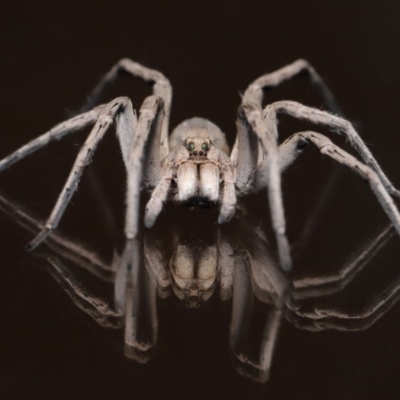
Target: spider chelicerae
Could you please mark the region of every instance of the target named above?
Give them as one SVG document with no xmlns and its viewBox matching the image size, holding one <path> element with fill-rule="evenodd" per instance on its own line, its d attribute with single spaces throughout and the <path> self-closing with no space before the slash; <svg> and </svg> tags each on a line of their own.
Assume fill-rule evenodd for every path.
<svg viewBox="0 0 400 400">
<path fill-rule="evenodd" d="M 391 183 L 349 121 L 337 116 L 338 110 L 332 94 L 314 69 L 307 61 L 299 60 L 276 71 L 262 76 L 249 85 L 244 94 L 237 115 L 237 137 L 231 153 L 224 135 L 218 127 L 208 120 L 201 118 L 188 119 L 176 127 L 169 136 L 168 128 L 172 97 L 172 88 L 167 78 L 160 72 L 150 69 L 128 59 L 122 59 L 107 73 L 93 92 L 85 112 L 60 124 L 20 148 L 0 162 L 0 171 L 8 167 L 51 142 L 89 126 L 94 125 L 79 153 L 69 176 L 43 229 L 31 242 L 28 248 L 33 250 L 56 228 L 79 183 L 84 169 L 90 162 L 100 140 L 114 122 L 127 174 L 125 236 L 129 241 L 137 237 L 139 226 L 139 201 L 142 187 L 152 192 L 144 213 L 144 223 L 147 228 L 152 228 L 167 199 L 174 199 L 191 207 L 208 207 L 214 204 L 219 206 L 218 224 L 227 223 L 235 213 L 237 198 L 267 188 L 272 224 L 276 236 L 280 265 L 286 271 L 291 270 L 292 264 L 289 246 L 285 231 L 285 221 L 280 178 L 281 172 L 288 168 L 310 143 L 323 154 L 346 166 L 368 181 L 383 209 L 388 215 L 400 235 L 400 215 L 391 196 L 400 197 L 400 193 Z M 293 101 L 279 101 L 262 108 L 263 90 L 277 86 L 302 73 L 307 73 L 311 81 L 320 91 L 328 108 L 332 113 L 309 107 Z M 129 98 L 120 96 L 106 104 L 95 106 L 102 93 L 118 76 L 121 71 L 143 79 L 153 85 L 153 94 L 144 100 L 137 118 Z M 296 133 L 278 146 L 278 117 L 282 114 L 287 114 L 294 118 L 325 126 L 334 132 L 344 135 L 362 158 L 363 163 L 333 144 L 326 136 L 310 131 Z"/>
</svg>

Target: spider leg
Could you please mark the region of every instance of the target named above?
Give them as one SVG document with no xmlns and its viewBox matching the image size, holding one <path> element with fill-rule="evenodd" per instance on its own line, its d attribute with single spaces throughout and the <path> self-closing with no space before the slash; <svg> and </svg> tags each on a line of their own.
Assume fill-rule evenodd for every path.
<svg viewBox="0 0 400 400">
<path fill-rule="evenodd" d="M 253 103 L 262 108 L 263 99 L 265 90 L 276 88 L 286 82 L 302 74 L 306 74 L 312 84 L 314 85 L 321 95 L 325 103 L 327 110 L 335 114 L 343 115 L 340 108 L 337 104 L 332 93 L 319 75 L 309 62 L 302 59 L 300 59 L 284 67 L 272 72 L 259 77 L 248 86 L 242 98 L 242 104 L 249 103 Z M 231 153 L 231 158 L 234 162 L 237 158 L 238 146 L 238 140 L 236 140 Z"/>
<path fill-rule="evenodd" d="M 395 188 L 382 170 L 370 151 L 362 140 L 349 121 L 331 114 L 327 112 L 312 108 L 293 101 L 280 101 L 267 106 L 264 110 L 263 115 L 269 131 L 276 137 L 278 136 L 277 121 L 278 114 L 287 114 L 297 119 L 313 123 L 317 125 L 322 125 L 326 126 L 336 133 L 343 134 L 349 139 L 351 144 L 361 156 L 365 163 L 375 171 L 386 188 L 388 192 L 392 195 L 400 198 L 400 191 Z"/>
<path fill-rule="evenodd" d="M 127 178 L 127 206 L 125 228 L 125 234 L 127 239 L 134 239 L 138 231 L 139 208 L 140 186 L 142 178 L 142 166 L 143 156 L 149 149 L 144 147 L 148 142 L 150 149 L 150 160 L 145 161 L 151 166 L 143 169 L 145 182 L 149 176 L 158 177 L 157 188 L 157 196 L 159 192 L 166 193 L 165 187 L 169 185 L 165 178 L 160 179 L 161 173 L 158 172 L 160 168 L 160 163 L 155 164 L 151 160 L 160 155 L 154 144 L 160 137 L 160 127 L 162 123 L 164 108 L 164 103 L 161 97 L 154 96 L 149 96 L 144 102 L 141 108 L 136 132 L 132 141 L 129 156 L 129 162 Z M 151 218 L 155 219 L 156 215 L 151 214 Z M 154 204 L 152 200 L 149 207 Z M 151 200 L 156 198 L 152 196 Z"/>
<path fill-rule="evenodd" d="M 389 194 L 375 170 L 359 161 L 351 155 L 332 143 L 330 139 L 325 136 L 315 132 L 308 131 L 295 134 L 288 139 L 281 147 L 283 153 L 289 153 L 291 150 L 293 158 L 296 158 L 299 153 L 298 147 L 304 146 L 304 141 L 312 143 L 322 154 L 328 156 L 342 165 L 346 166 L 369 182 L 371 188 L 399 235 L 400 235 L 400 214 L 392 198 Z"/>
<path fill-rule="evenodd" d="M 400 235 L 400 214 L 392 199 L 375 171 L 335 145 L 326 136 L 313 132 L 301 132 L 290 137 L 281 147 L 283 154 L 292 155 L 292 162 L 301 152 L 299 148 L 304 148 L 306 142 L 310 142 L 323 154 L 346 166 L 369 182 L 371 188 L 399 235 Z M 399 279 L 382 294 L 374 298 L 372 302 L 361 310 L 351 313 L 338 307 L 326 306 L 317 306 L 312 310 L 304 313 L 299 310 L 294 311 L 298 316 L 314 319 L 328 319 L 329 321 L 319 321 L 315 326 L 326 329 L 357 330 L 366 329 L 373 324 L 387 312 L 398 300 L 400 296 L 400 283 Z M 375 254 L 390 237 L 390 228 L 386 228 L 383 232 L 348 265 L 344 267 L 336 277 L 329 277 L 317 278 L 294 282 L 295 287 L 294 298 L 299 298 L 296 294 L 298 288 L 308 289 L 308 296 L 316 297 L 341 290 L 366 264 L 373 254 Z M 351 320 L 362 321 L 348 324 L 337 321 L 330 321 L 331 318 L 342 320 Z M 339 287 L 326 287 L 335 283 L 339 283 Z M 300 293 L 301 298 L 304 294 Z"/>
<path fill-rule="evenodd" d="M 285 82 L 292 79 L 301 74 L 306 73 L 309 78 L 311 83 L 315 86 L 322 96 L 328 109 L 335 114 L 341 114 L 340 109 L 337 104 L 332 93 L 319 75 L 309 62 L 303 59 L 299 59 L 292 63 L 271 73 L 266 74 L 258 78 L 248 86 L 243 96 L 242 104 L 252 102 L 262 108 L 263 92 L 264 90 L 271 89 L 279 86 Z"/>
<path fill-rule="evenodd" d="M 242 99 L 242 103 L 253 102 L 262 107 L 263 96 L 266 90 L 275 88 L 300 75 L 307 75 L 310 82 L 317 90 L 320 94 L 324 101 L 324 108 L 334 114 L 344 117 L 344 114 L 336 102 L 332 93 L 320 76 L 308 61 L 300 59 L 280 69 L 268 74 L 261 76 L 249 85 Z M 316 199 L 311 212 L 307 219 L 298 241 L 293 245 L 296 249 L 296 254 L 299 255 L 299 250 L 305 248 L 318 223 L 323 212 L 332 192 L 340 177 L 341 169 L 335 168 L 321 189 L 319 196 Z M 236 140 L 231 158 L 235 160 L 237 156 L 237 142 Z M 258 159 L 259 163 L 263 159 Z"/>
<path fill-rule="evenodd" d="M 246 122 L 243 126 L 248 126 L 248 136 L 255 134 L 262 146 L 263 151 L 266 155 L 264 162 L 266 174 L 266 184 L 268 191 L 268 196 L 270 205 L 271 219 L 277 242 L 280 264 L 284 271 L 290 271 L 292 267 L 292 261 L 290 253 L 289 245 L 286 234 L 286 227 L 282 197 L 281 189 L 280 166 L 280 159 L 276 135 L 269 129 L 262 116 L 261 109 L 253 103 L 246 103 L 239 108 L 239 118 L 244 118 Z"/>
<path fill-rule="evenodd" d="M 167 159 L 164 162 L 163 166 L 161 170 L 161 178 L 159 182 L 153 191 L 151 197 L 148 202 L 145 209 L 144 223 L 147 228 L 151 228 L 154 224 L 157 218 L 163 207 L 164 202 L 166 201 L 173 177 L 174 171 L 174 164 Z"/>
<path fill-rule="evenodd" d="M 224 185 L 222 194 L 222 198 L 220 212 L 218 219 L 218 223 L 221 224 L 225 223 L 231 220 L 235 212 L 236 206 L 236 198 L 235 179 L 235 175 L 233 165 L 234 164 L 228 163 L 224 165 L 222 174 L 223 174 Z"/>
<path fill-rule="evenodd" d="M 83 129 L 86 127 L 95 123 L 105 105 L 101 105 L 89 111 L 74 117 L 57 125 L 48 131 L 24 145 L 0 161 L 0 172 L 11 166 L 15 163 L 21 160 L 30 154 L 42 148 L 54 140 L 59 140 L 68 135 Z"/>
<path fill-rule="evenodd" d="M 140 185 L 143 180 L 145 184 L 156 184 L 150 177 L 155 177 L 160 169 L 160 165 L 153 162 L 160 156 L 157 150 L 160 137 L 160 128 L 163 115 L 163 108 L 164 104 L 162 98 L 155 96 L 148 96 L 142 105 L 136 131 L 133 138 L 130 142 L 129 154 L 127 157 L 127 182 L 125 232 L 127 240 L 125 247 L 117 273 L 115 289 L 115 301 L 120 310 L 125 306 L 127 289 L 126 284 L 130 271 L 134 271 L 138 268 L 139 262 L 139 246 L 137 238 L 139 215 L 138 217 L 139 209 Z M 150 153 L 146 164 L 143 169 L 142 161 L 144 153 Z M 161 186 L 165 179 L 159 176 Z"/>
<path fill-rule="evenodd" d="M 98 101 L 107 88 L 119 77 L 121 72 L 125 72 L 135 77 L 142 79 L 147 82 L 153 84 L 153 94 L 162 98 L 165 104 L 165 117 L 163 121 L 161 137 L 161 158 L 164 158 L 169 153 L 168 142 L 168 130 L 169 120 L 172 98 L 172 87 L 168 79 L 160 72 L 146 67 L 129 59 L 125 58 L 118 61 L 102 79 L 89 96 L 90 100 L 81 108 L 81 112 L 92 108 Z"/>
<path fill-rule="evenodd" d="M 72 300 L 76 306 L 90 316 L 100 325 L 107 328 L 121 328 L 123 325 L 122 313 L 113 309 L 113 307 L 101 298 L 95 295 L 81 282 L 73 274 L 62 262 L 57 256 L 51 256 L 46 259 L 51 265 L 48 271 L 59 284 Z"/>
<path fill-rule="evenodd" d="M 46 221 L 44 229 L 31 241 L 27 247 L 28 251 L 33 250 L 49 235 L 52 230 L 56 228 L 64 212 L 76 189 L 84 170 L 89 164 L 96 149 L 98 144 L 112 123 L 118 112 L 129 113 L 134 113 L 129 99 L 125 97 L 121 97 L 114 100 L 103 107 L 97 121 L 87 139 L 79 152 L 70 174 L 59 196 L 51 214 Z"/>
<path fill-rule="evenodd" d="M 235 145 L 237 144 L 237 154 L 235 162 L 236 164 L 236 186 L 241 194 L 251 192 L 253 184 L 253 176 L 256 169 L 259 158 L 259 140 L 256 134 L 252 130 L 243 108 L 239 106 L 237 117 L 237 133 Z"/>
</svg>

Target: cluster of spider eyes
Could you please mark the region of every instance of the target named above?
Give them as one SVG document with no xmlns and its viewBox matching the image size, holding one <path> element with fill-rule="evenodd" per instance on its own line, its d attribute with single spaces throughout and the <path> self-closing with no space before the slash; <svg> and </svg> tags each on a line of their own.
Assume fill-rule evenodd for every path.
<svg viewBox="0 0 400 400">
<path fill-rule="evenodd" d="M 207 142 L 203 142 L 201 145 L 201 149 L 199 152 L 195 151 L 196 146 L 194 142 L 188 142 L 186 145 L 187 148 L 190 152 L 190 156 L 194 155 L 195 156 L 199 155 L 202 156 L 207 156 L 207 151 L 209 150 L 210 146 Z"/>
</svg>

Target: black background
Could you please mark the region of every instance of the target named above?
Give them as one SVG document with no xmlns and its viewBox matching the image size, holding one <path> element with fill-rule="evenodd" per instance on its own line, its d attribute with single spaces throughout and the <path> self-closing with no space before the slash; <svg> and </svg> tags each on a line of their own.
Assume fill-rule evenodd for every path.
<svg viewBox="0 0 400 400">
<path fill-rule="evenodd" d="M 2 119 L 0 141 L 0 156 L 4 156 L 77 110 L 100 78 L 120 58 L 127 57 L 163 72 L 170 80 L 174 88 L 171 127 L 191 116 L 205 116 L 222 128 L 231 144 L 234 140 L 236 110 L 245 87 L 258 76 L 301 58 L 308 59 L 327 82 L 347 116 L 356 126 L 389 177 L 399 186 L 398 157 L 400 146 L 398 126 L 400 3 L 371 1 L 323 2 L 319 1 L 245 2 L 235 1 L 193 2 L 180 6 L 162 2 L 79 2 L 72 0 L 64 3 L 52 1 L 17 2 L 3 6 L 0 30 Z M 393 312 L 383 325 L 363 335 L 314 335 L 285 325 L 277 348 L 271 379 L 265 387 L 236 376 L 227 356 L 226 332 L 215 310 L 194 325 L 195 317 L 186 315 L 161 319 L 168 326 L 167 343 L 157 362 L 145 367 L 138 367 L 122 358 L 118 333 L 106 332 L 75 312 L 51 280 L 38 270 L 29 268 L 31 261 L 22 250 L 26 239 L 4 219 L 1 229 L 3 258 L 2 323 L 0 386 L 7 398 L 38 398 L 45 393 L 68 398 L 73 395 L 102 398 L 108 396 L 150 398 L 204 397 L 337 399 L 398 398 L 399 346 L 399 313 Z M 385 223 L 385 217 L 366 186 L 348 173 L 344 173 L 305 257 L 295 265 L 295 274 L 306 264 L 313 268 L 334 268 L 367 237 Z M 22 203 L 45 217 L 61 188 L 80 141 L 72 138 L 69 145 L 58 144 L 2 175 L 2 186 Z M 295 240 L 331 167 L 331 163 L 311 151 L 287 176 L 283 184 L 287 214 L 289 238 Z M 81 187 L 61 226 L 92 245 L 110 243 L 85 185 Z M 111 134 L 100 148 L 95 163 L 117 217 L 117 228 L 122 229 L 124 170 Z M 304 80 L 300 79 L 269 95 L 266 101 L 288 98 L 323 107 Z M 107 98 L 118 95 L 131 95 L 135 109 L 139 107 L 150 88 L 136 80 L 123 79 L 108 93 Z M 393 242 L 379 262 L 392 266 L 399 262 L 398 242 Z M 293 126 L 282 122 L 283 138 L 293 131 Z M 261 215 L 265 212 L 264 201 L 257 200 Z"/>
</svg>

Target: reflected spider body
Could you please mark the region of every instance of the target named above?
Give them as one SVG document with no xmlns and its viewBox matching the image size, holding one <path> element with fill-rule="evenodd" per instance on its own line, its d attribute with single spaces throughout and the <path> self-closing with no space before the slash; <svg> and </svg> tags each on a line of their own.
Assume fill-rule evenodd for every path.
<svg viewBox="0 0 400 400">
<path fill-rule="evenodd" d="M 276 71 L 262 76 L 249 85 L 244 94 L 237 115 L 237 134 L 234 146 L 230 154 L 224 135 L 217 126 L 204 119 L 196 118 L 188 120 L 179 125 L 169 137 L 168 128 L 172 97 L 172 88 L 167 78 L 161 73 L 143 66 L 128 59 L 122 59 L 105 76 L 92 93 L 91 99 L 82 109 L 81 114 L 58 125 L 0 161 L 0 171 L 49 143 L 91 125 L 92 130 L 80 151 L 71 172 L 43 229 L 27 247 L 32 250 L 42 242 L 58 225 L 63 214 L 77 187 L 84 169 L 90 162 L 99 142 L 114 122 L 127 174 L 125 233 L 128 242 L 137 239 L 141 219 L 139 212 L 140 195 L 144 186 L 152 192 L 145 209 L 144 223 L 147 228 L 152 228 L 167 199 L 173 199 L 192 208 L 219 205 L 218 224 L 229 222 L 235 212 L 238 197 L 267 189 L 270 207 L 272 226 L 275 233 L 280 265 L 286 272 L 291 269 L 292 263 L 289 245 L 286 235 L 286 225 L 281 190 L 280 173 L 290 166 L 310 143 L 323 154 L 346 166 L 369 182 L 372 190 L 400 235 L 400 214 L 391 196 L 400 197 L 400 193 L 390 182 L 365 144 L 349 122 L 336 114 L 341 114 L 331 93 L 312 66 L 304 60 L 299 60 Z M 293 101 L 281 101 L 273 103 L 262 109 L 263 89 L 276 87 L 302 73 L 307 74 L 322 95 L 329 112 L 309 107 Z M 121 70 L 153 84 L 153 95 L 145 98 L 138 119 L 128 97 L 119 97 L 106 104 L 94 107 L 102 93 L 119 75 Z M 362 158 L 362 162 L 336 146 L 327 137 L 312 131 L 296 133 L 278 146 L 278 118 L 283 114 L 317 125 L 325 126 L 334 132 L 345 136 Z"/>
<path fill-rule="evenodd" d="M 400 280 L 397 269 L 388 274 L 384 265 L 378 264 L 386 279 L 384 286 L 377 282 L 363 291 L 364 301 L 352 305 L 348 294 L 354 290 L 351 285 L 363 280 L 378 253 L 394 235 L 394 230 L 389 224 L 360 247 L 332 273 L 311 273 L 306 271 L 301 277 L 281 271 L 275 252 L 258 224 L 237 211 L 230 225 L 213 225 L 211 229 L 204 229 L 206 223 L 197 230 L 190 229 L 190 224 L 158 224 L 135 241 L 129 257 L 140 259 L 131 268 L 117 256 L 111 261 L 106 261 L 96 252 L 66 237 L 56 230 L 48 238 L 44 255 L 48 271 L 77 307 L 103 327 L 116 329 L 124 328 L 125 356 L 140 363 L 147 363 L 155 356 L 158 339 L 161 309 L 159 300 L 176 296 L 187 308 L 200 308 L 213 297 L 212 302 L 219 301 L 229 304 L 229 347 L 234 365 L 239 373 L 259 382 L 268 380 L 274 353 L 283 319 L 296 327 L 309 331 L 361 331 L 367 329 L 387 314 L 400 301 Z M 32 234 L 43 229 L 43 223 L 26 210 L 0 193 L 0 210 Z M 113 286 L 113 297 L 97 294 L 100 282 Z M 198 214 L 193 219 L 201 225 L 202 217 Z M 262 326 L 262 335 L 255 335 Z M 185 322 L 185 317 L 181 313 L 180 318 Z"/>
</svg>

